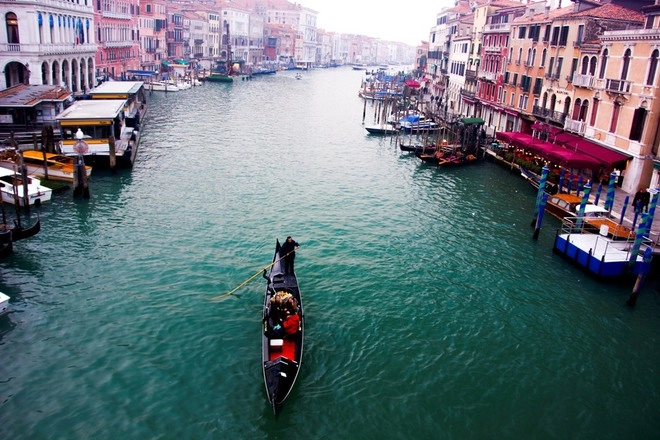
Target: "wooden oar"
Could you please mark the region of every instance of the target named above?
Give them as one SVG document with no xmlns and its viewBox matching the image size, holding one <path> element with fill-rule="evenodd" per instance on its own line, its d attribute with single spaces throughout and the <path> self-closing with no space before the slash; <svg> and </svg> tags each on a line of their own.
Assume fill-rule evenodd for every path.
<svg viewBox="0 0 660 440">
<path fill-rule="evenodd" d="M 253 275 L 242 283 L 240 284 L 232 290 L 226 293 L 212 298 L 211 301 L 217 301 L 236 292 L 239 289 L 247 284 L 263 272 L 264 272 L 270 268 L 278 262 L 285 258 L 290 254 L 294 252 L 299 247 L 297 247 L 291 251 L 258 271 Z"/>
</svg>

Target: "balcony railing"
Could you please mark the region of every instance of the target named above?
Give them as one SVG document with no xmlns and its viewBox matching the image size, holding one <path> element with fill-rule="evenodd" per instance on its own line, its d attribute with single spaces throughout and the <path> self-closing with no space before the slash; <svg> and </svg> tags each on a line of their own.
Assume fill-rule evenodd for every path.
<svg viewBox="0 0 660 440">
<path fill-rule="evenodd" d="M 573 85 L 578 87 L 593 88 L 595 82 L 595 78 L 593 75 L 577 74 L 577 73 L 573 75 Z"/>
<path fill-rule="evenodd" d="M 569 118 L 565 118 L 564 126 L 564 130 L 565 130 L 577 133 L 581 135 L 583 135 L 585 131 L 586 124 L 584 121 L 574 120 Z"/>
<path fill-rule="evenodd" d="M 477 74 L 476 76 L 476 71 L 472 70 L 466 70 L 465 72 L 465 76 L 466 80 L 476 80 Z"/>
<path fill-rule="evenodd" d="M 128 40 L 124 40 L 126 41 L 108 41 L 101 43 L 103 47 L 110 48 L 130 47 L 137 43 L 133 43 L 135 42 Z"/>
<path fill-rule="evenodd" d="M 551 111 L 547 116 L 551 119 L 559 123 L 563 124 L 567 116 L 567 114 L 561 112 L 555 111 Z"/>
<path fill-rule="evenodd" d="M 461 87 L 460 93 L 465 96 L 474 98 L 476 94 L 474 91 L 469 90 L 462 88 Z"/>
<path fill-rule="evenodd" d="M 533 106 L 533 108 L 532 113 L 537 116 L 546 117 L 550 112 L 550 110 L 544 108 L 539 106 Z"/>
<path fill-rule="evenodd" d="M 511 24 L 509 23 L 497 23 L 495 24 L 487 24 L 483 29 L 484 32 L 509 32 Z"/>
<path fill-rule="evenodd" d="M 495 81 L 496 77 L 496 73 L 494 72 L 487 72 L 483 71 L 479 73 L 479 77 L 483 78 L 483 79 L 491 81 Z"/>
<path fill-rule="evenodd" d="M 605 87 L 607 91 L 621 93 L 630 93 L 632 84 L 631 81 L 611 79 L 607 79 Z"/>
</svg>

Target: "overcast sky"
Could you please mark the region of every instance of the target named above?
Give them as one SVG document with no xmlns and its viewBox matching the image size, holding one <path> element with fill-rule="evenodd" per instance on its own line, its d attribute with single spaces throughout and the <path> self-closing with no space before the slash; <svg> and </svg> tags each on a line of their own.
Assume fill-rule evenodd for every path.
<svg viewBox="0 0 660 440">
<path fill-rule="evenodd" d="M 422 40 L 428 41 L 430 28 L 434 26 L 437 13 L 445 7 L 453 6 L 454 0 L 405 0 L 401 1 L 383 0 L 297 0 L 302 5 L 318 11 L 317 27 L 330 31 L 341 33 L 361 34 L 366 36 L 410 44 L 417 46 Z"/>
</svg>

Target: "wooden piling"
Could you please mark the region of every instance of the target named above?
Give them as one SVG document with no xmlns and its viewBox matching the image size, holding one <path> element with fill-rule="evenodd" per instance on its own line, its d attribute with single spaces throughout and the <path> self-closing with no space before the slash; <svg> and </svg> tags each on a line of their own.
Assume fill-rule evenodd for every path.
<svg viewBox="0 0 660 440">
<path fill-rule="evenodd" d="M 76 162 L 74 166 L 74 170 L 73 193 L 74 197 L 81 197 L 85 199 L 90 199 L 90 193 L 88 183 L 88 179 L 85 166 L 84 158 L 81 154 L 76 157 Z"/>
<path fill-rule="evenodd" d="M 110 169 L 114 172 L 116 167 L 116 155 L 115 140 L 114 136 L 110 136 L 108 142 L 109 140 L 109 165 Z"/>
</svg>

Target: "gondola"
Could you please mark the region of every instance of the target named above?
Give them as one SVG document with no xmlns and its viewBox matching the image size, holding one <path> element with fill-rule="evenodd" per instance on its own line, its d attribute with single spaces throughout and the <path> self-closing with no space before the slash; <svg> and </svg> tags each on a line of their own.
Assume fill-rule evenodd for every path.
<svg viewBox="0 0 660 440">
<path fill-rule="evenodd" d="M 31 237 L 35 235 L 40 232 L 40 228 L 41 226 L 39 217 L 36 222 L 32 225 L 25 228 L 21 226 L 16 226 L 11 228 L 12 234 L 12 240 L 16 241 Z"/>
<path fill-rule="evenodd" d="M 284 263 L 279 240 L 277 239 L 273 262 L 267 275 L 265 269 L 263 275 L 268 282 L 264 298 L 262 348 L 263 354 L 263 374 L 267 396 L 275 415 L 279 414 L 293 387 L 299 372 L 302 358 L 304 333 L 304 314 L 297 278 L 294 273 L 284 275 Z"/>
<path fill-rule="evenodd" d="M 26 228 L 18 225 L 12 226 L 5 224 L 0 224 L 0 234 L 7 232 L 11 232 L 11 238 L 13 242 L 34 236 L 40 231 L 40 218 L 38 218 L 36 222 L 32 225 Z"/>
<path fill-rule="evenodd" d="M 12 234 L 10 230 L 0 231 L 0 259 L 8 256 L 12 253 L 13 249 L 12 238 Z"/>
</svg>

